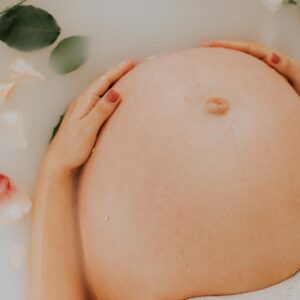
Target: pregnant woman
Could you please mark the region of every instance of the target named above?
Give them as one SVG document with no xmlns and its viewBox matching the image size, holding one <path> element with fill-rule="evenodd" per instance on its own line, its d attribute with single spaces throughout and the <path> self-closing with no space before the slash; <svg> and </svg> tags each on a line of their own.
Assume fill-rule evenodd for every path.
<svg viewBox="0 0 300 300">
<path fill-rule="evenodd" d="M 283 54 L 258 45 L 239 42 L 216 41 L 204 44 L 201 48 L 187 50 L 146 61 L 133 69 L 134 63 L 129 61 L 99 78 L 71 104 L 60 129 L 52 143 L 42 165 L 34 205 L 32 230 L 30 300 L 100 299 L 109 300 L 177 300 L 206 295 L 225 295 L 257 290 L 277 283 L 297 273 L 300 265 L 300 64 Z M 74 184 L 78 169 L 85 164 L 78 183 Z"/>
</svg>

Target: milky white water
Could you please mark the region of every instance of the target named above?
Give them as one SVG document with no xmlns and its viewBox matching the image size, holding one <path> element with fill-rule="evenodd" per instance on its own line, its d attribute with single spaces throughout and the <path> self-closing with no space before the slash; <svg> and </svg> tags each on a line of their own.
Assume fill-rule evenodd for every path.
<svg viewBox="0 0 300 300">
<path fill-rule="evenodd" d="M 0 83 L 8 82 L 8 65 L 13 58 L 23 57 L 47 77 L 45 81 L 28 80 L 18 87 L 5 109 L 16 109 L 23 114 L 29 147 L 25 152 L 17 149 L 13 140 L 0 131 L 0 173 L 6 173 L 31 194 L 37 175 L 38 166 L 49 140 L 52 129 L 70 101 L 92 79 L 109 67 L 128 57 L 142 59 L 146 57 L 197 45 L 202 40 L 218 38 L 256 40 L 285 51 L 300 60 L 300 8 L 287 7 L 273 15 L 267 12 L 259 0 L 126 0 L 63 0 L 27 1 L 52 13 L 62 28 L 61 38 L 76 34 L 89 35 L 91 44 L 91 49 L 88 62 L 77 71 L 65 76 L 56 75 L 49 66 L 48 59 L 51 48 L 32 53 L 25 54 L 11 49 L 0 43 Z M 0 300 L 25 300 L 26 278 L 26 262 L 29 220 L 28 219 L 19 224 L 6 226 L 0 222 Z M 245 299 L 269 300 L 278 299 L 300 299 L 300 281 L 298 276 L 288 281 L 266 291 L 233 297 L 240 300 Z"/>
</svg>

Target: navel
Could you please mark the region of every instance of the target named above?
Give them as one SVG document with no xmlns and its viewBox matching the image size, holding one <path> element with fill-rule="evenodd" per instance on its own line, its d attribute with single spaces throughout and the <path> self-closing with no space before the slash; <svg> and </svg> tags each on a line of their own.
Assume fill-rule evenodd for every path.
<svg viewBox="0 0 300 300">
<path fill-rule="evenodd" d="M 215 97 L 207 100 L 205 104 L 205 108 L 207 113 L 218 116 L 224 115 L 228 112 L 230 107 L 228 102 L 226 99 L 219 97 Z"/>
</svg>

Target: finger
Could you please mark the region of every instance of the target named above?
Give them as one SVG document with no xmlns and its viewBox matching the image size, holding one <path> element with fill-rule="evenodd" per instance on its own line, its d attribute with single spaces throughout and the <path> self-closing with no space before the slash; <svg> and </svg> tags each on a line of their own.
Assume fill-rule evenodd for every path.
<svg viewBox="0 0 300 300">
<path fill-rule="evenodd" d="M 109 87 L 111 85 L 123 76 L 130 70 L 135 66 L 135 63 L 131 60 L 129 60 L 122 63 L 115 68 L 109 71 L 105 74 L 99 78 L 93 81 L 85 92 L 86 95 L 99 96 L 103 95 L 107 90 Z"/>
<path fill-rule="evenodd" d="M 87 89 L 79 98 L 77 106 L 79 111 L 80 117 L 81 118 L 89 113 L 95 105 L 99 102 L 100 98 L 108 89 L 112 85 L 122 77 L 128 72 L 135 66 L 135 62 L 129 60 L 122 63 L 117 67 L 107 72 L 107 73 L 93 81 Z"/>
<path fill-rule="evenodd" d="M 277 52 L 271 50 L 269 54 L 267 56 L 265 62 L 276 70 L 282 75 L 285 76 L 294 87 L 297 91 L 299 94 L 300 76 L 300 64 L 288 56 L 281 53 Z"/>
<path fill-rule="evenodd" d="M 269 50 L 269 49 L 261 45 L 254 43 L 239 41 L 231 41 L 218 40 L 214 41 L 210 41 L 202 43 L 201 46 L 206 47 L 225 48 L 240 51 L 254 56 L 260 59 L 264 59 Z"/>
<path fill-rule="evenodd" d="M 87 123 L 88 121 L 97 133 L 101 127 L 108 118 L 112 115 L 116 108 L 119 104 L 121 100 L 120 94 L 116 91 L 116 90 L 112 89 L 103 97 L 99 100 L 99 101 L 87 116 L 86 115 Z"/>
<path fill-rule="evenodd" d="M 244 42 L 230 41 L 211 41 L 209 42 L 205 42 L 201 45 L 204 47 L 218 47 L 230 49 L 240 51 L 254 56 L 262 60 L 279 73 L 288 79 L 299 94 L 300 78 L 300 65 L 294 60 L 288 56 L 284 54 L 279 52 L 255 43 Z"/>
</svg>

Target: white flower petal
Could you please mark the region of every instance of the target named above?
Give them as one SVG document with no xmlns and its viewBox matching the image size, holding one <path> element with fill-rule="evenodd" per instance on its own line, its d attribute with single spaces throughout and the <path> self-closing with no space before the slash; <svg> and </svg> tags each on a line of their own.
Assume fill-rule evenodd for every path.
<svg viewBox="0 0 300 300">
<path fill-rule="evenodd" d="M 9 203 L 6 208 L 5 215 L 6 220 L 10 223 L 16 223 L 22 220 L 24 216 L 22 208 L 15 203 L 9 202 Z"/>
<path fill-rule="evenodd" d="M 16 79 L 20 79 L 28 77 L 30 78 L 44 80 L 45 78 L 40 72 L 35 69 L 28 63 L 23 59 L 21 58 L 16 58 L 12 63 L 10 66 L 11 75 L 10 73 L 11 78 Z"/>
<path fill-rule="evenodd" d="M 28 214 L 31 210 L 32 206 L 32 203 L 29 197 L 26 192 L 20 189 L 14 191 L 14 199 L 18 205 L 22 208 L 22 211 L 24 215 Z"/>
<path fill-rule="evenodd" d="M 24 150 L 28 148 L 28 144 L 27 140 L 23 118 L 23 115 L 19 112 L 11 110 L 9 111 L 3 112 L 0 117 L 4 123 L 6 123 L 13 131 L 13 136 L 18 148 L 22 150 Z"/>
<path fill-rule="evenodd" d="M 0 84 L 0 106 L 1 106 L 11 93 L 15 87 L 16 85 L 16 83 L 14 82 L 10 83 L 4 84 Z"/>
<path fill-rule="evenodd" d="M 17 187 L 14 184 L 8 176 L 0 173 L 1 179 L 2 191 L 0 201 L 0 221 L 4 220 L 7 223 L 14 223 L 22 220 L 24 216 L 30 212 L 32 204 L 28 195 L 24 190 Z"/>
<path fill-rule="evenodd" d="M 8 197 L 7 196 L 5 200 L 2 199 L 0 211 L 2 217 L 5 219 L 6 223 L 16 223 L 21 221 L 31 210 L 32 204 L 27 194 L 23 191 L 17 189 L 17 190 L 11 192 Z"/>
<path fill-rule="evenodd" d="M 280 9 L 282 5 L 283 5 L 285 0 L 262 0 L 262 1 L 268 10 L 273 13 Z"/>
</svg>

